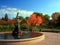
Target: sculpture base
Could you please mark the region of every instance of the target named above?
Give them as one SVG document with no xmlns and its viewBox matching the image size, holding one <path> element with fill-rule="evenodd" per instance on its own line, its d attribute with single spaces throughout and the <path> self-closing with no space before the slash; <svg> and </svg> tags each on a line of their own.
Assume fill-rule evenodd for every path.
<svg viewBox="0 0 60 45">
<path fill-rule="evenodd" d="M 18 32 L 13 31 L 12 34 L 13 36 L 18 38 L 18 37 L 22 36 L 23 32 L 20 31 Z"/>
</svg>

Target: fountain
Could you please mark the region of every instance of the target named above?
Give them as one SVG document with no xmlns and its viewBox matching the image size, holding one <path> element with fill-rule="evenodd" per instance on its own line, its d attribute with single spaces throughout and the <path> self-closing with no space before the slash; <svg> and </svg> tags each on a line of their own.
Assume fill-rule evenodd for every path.
<svg viewBox="0 0 60 45">
<path fill-rule="evenodd" d="M 0 45 L 26 45 L 36 43 L 43 40 L 45 38 L 45 34 L 44 36 L 43 33 L 38 32 L 34 32 L 28 31 L 30 32 L 25 32 L 20 30 L 20 25 L 18 24 L 22 21 L 19 19 L 18 13 L 19 14 L 18 12 L 17 15 L 15 22 L 16 21 L 14 30 L 11 32 L 1 32 L 0 35 Z"/>
</svg>

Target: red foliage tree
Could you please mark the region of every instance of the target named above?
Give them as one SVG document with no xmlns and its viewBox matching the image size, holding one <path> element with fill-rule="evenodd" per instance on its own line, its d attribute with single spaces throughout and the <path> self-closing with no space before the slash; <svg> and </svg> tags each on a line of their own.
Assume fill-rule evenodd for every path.
<svg viewBox="0 0 60 45">
<path fill-rule="evenodd" d="M 36 26 L 40 26 L 40 25 L 42 22 L 42 18 L 41 17 L 36 15 L 37 14 L 32 14 L 27 21 L 28 26 L 29 25 Z"/>
<path fill-rule="evenodd" d="M 10 25 L 12 25 L 16 22 L 13 20 L 9 20 L 8 23 Z"/>
</svg>

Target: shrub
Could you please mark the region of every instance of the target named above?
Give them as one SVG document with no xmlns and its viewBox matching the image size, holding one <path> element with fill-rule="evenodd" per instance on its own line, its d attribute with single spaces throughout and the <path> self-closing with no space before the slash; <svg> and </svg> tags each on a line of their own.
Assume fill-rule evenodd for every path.
<svg viewBox="0 0 60 45">
<path fill-rule="evenodd" d="M 14 25 L 9 25 L 9 31 L 13 31 L 14 29 Z"/>
<path fill-rule="evenodd" d="M 25 24 L 24 24 L 20 26 L 20 29 L 24 31 L 25 31 L 29 30 L 29 26 Z"/>
<path fill-rule="evenodd" d="M 42 30 L 40 28 L 36 27 L 34 31 L 36 32 L 40 32 Z"/>
<path fill-rule="evenodd" d="M 8 31 L 12 31 L 14 29 L 14 25 L 0 25 L 0 32 L 1 32 L 4 31 L 2 32 Z"/>
<path fill-rule="evenodd" d="M 14 25 L 15 21 L 13 20 L 9 20 L 8 23 L 10 25 Z"/>
</svg>

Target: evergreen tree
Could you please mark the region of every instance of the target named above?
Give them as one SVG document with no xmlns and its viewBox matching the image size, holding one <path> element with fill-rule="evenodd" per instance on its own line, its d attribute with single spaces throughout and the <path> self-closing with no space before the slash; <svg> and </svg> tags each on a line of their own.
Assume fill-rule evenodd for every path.
<svg viewBox="0 0 60 45">
<path fill-rule="evenodd" d="M 2 17 L 2 20 L 4 20 L 4 17 Z"/>
<path fill-rule="evenodd" d="M 6 12 L 4 19 L 6 21 L 8 21 L 8 16 Z"/>
</svg>

